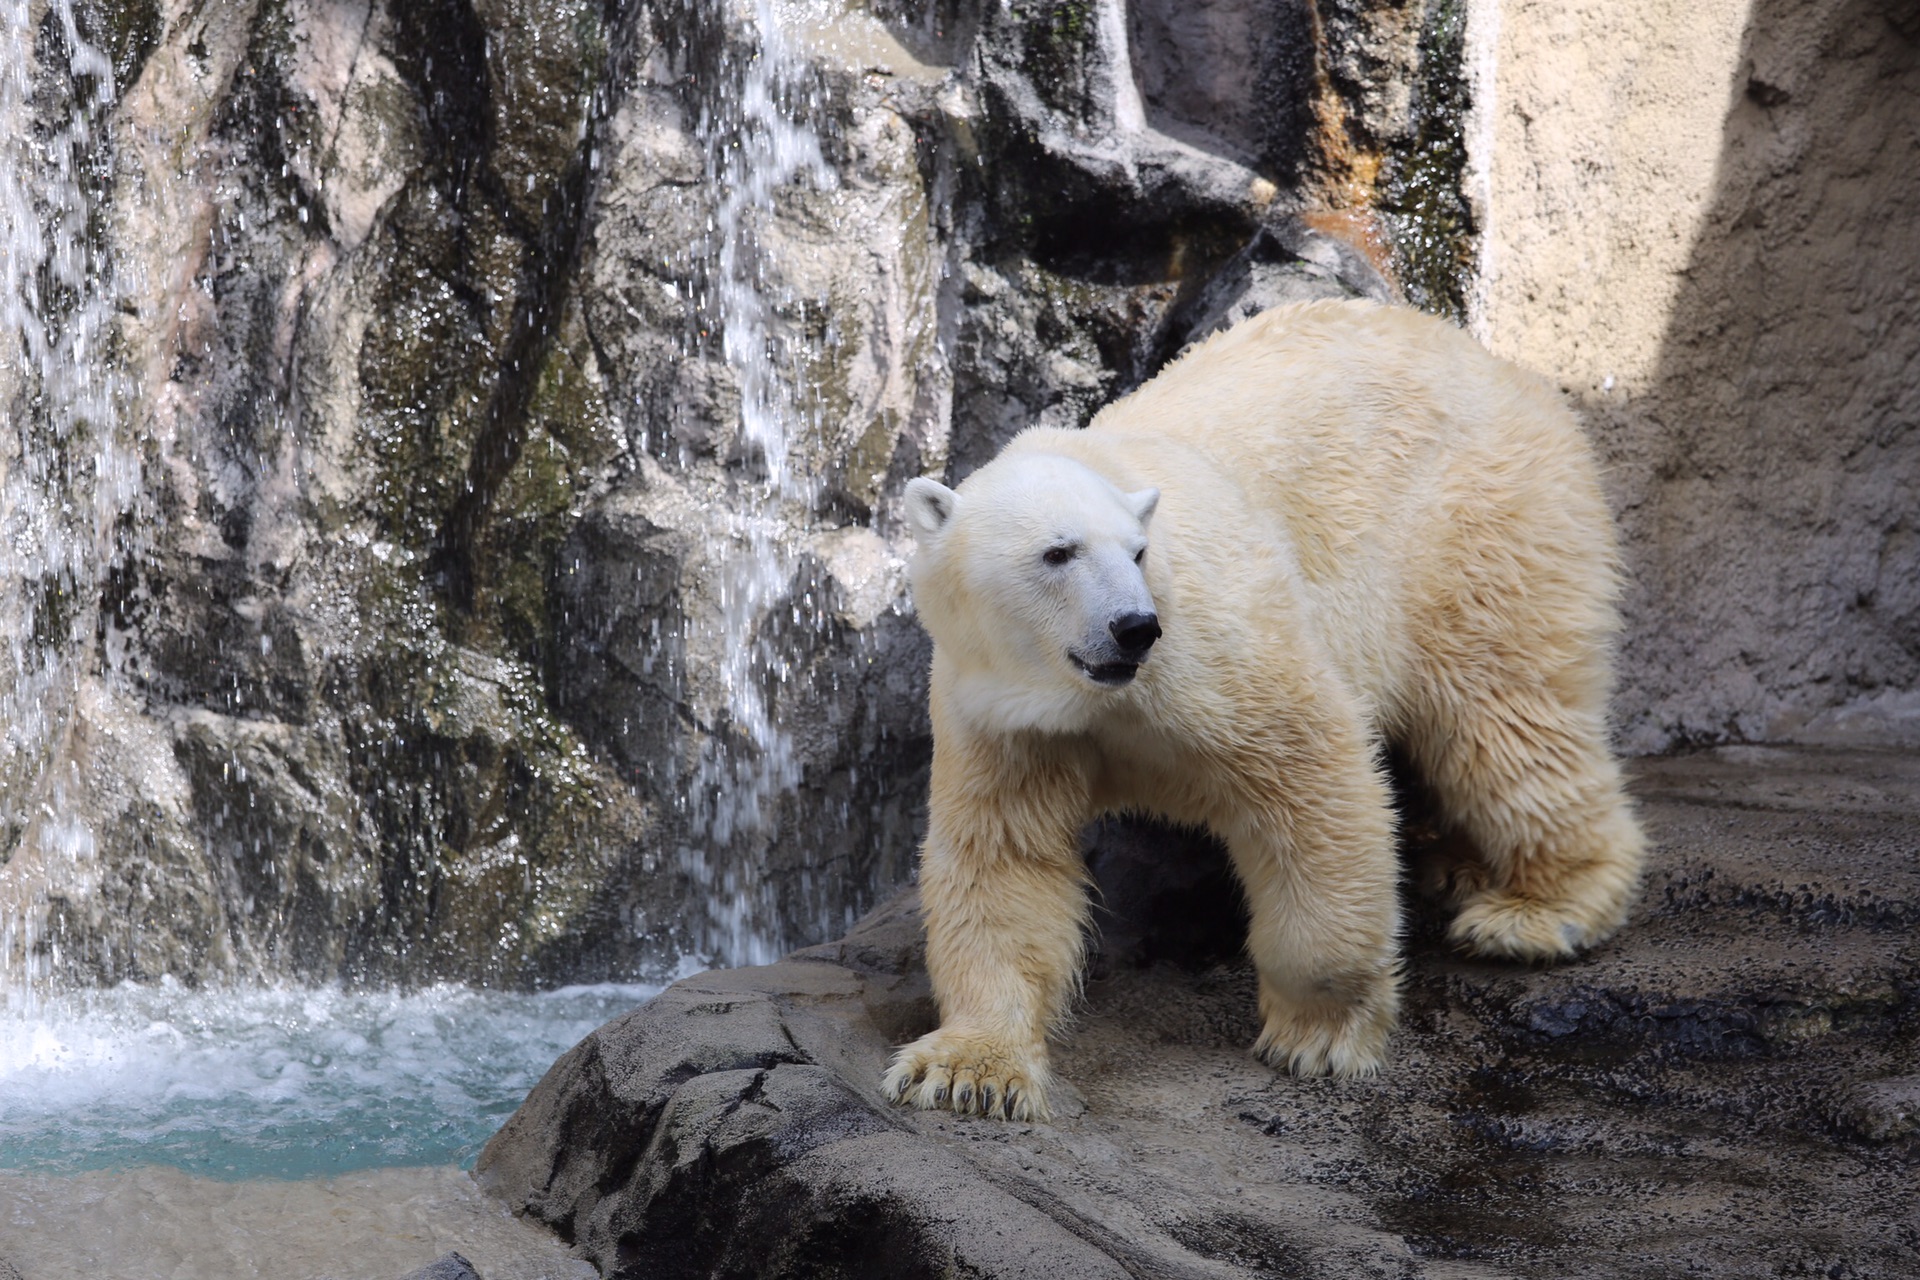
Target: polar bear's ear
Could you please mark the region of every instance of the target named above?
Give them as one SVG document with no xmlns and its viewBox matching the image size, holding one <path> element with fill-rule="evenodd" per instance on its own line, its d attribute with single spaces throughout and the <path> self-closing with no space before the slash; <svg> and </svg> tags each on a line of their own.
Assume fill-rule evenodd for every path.
<svg viewBox="0 0 1920 1280">
<path fill-rule="evenodd" d="M 1156 488 L 1150 488 L 1124 495 L 1127 504 L 1143 527 L 1147 524 L 1155 510 L 1160 497 L 1160 491 Z"/>
<path fill-rule="evenodd" d="M 905 492 L 906 514 L 917 538 L 923 541 L 930 541 L 942 531 L 957 509 L 959 499 L 955 491 L 936 481 L 926 478 L 916 478 L 908 482 Z"/>
</svg>

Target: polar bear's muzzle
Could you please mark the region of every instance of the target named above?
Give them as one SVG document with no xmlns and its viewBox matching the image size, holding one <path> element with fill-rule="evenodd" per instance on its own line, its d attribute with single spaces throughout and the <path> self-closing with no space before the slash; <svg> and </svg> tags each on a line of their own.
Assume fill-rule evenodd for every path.
<svg viewBox="0 0 1920 1280">
<path fill-rule="evenodd" d="M 1109 687 L 1119 687 L 1131 682 L 1161 632 L 1156 613 L 1131 612 L 1116 617 L 1108 625 L 1108 638 L 1085 654 L 1069 650 L 1068 657 L 1075 666 L 1097 684 Z"/>
</svg>

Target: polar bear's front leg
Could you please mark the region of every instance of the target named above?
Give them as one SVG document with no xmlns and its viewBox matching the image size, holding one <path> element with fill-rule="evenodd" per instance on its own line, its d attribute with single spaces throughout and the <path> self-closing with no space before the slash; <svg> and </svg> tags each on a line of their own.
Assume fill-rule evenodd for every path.
<svg viewBox="0 0 1920 1280">
<path fill-rule="evenodd" d="M 1003 748 L 992 754 L 974 753 L 939 736 L 937 727 L 929 836 L 922 856 L 920 888 L 928 942 L 928 968 L 943 1021 L 939 1029 L 898 1050 L 882 1082 L 886 1097 L 919 1107 L 1033 1120 L 1049 1116 L 1047 1035 L 1077 981 L 1083 951 L 1084 873 L 1076 842 L 1086 805 L 1084 784 L 1071 768 L 1055 760 L 1023 761 Z"/>
<path fill-rule="evenodd" d="M 1048 1118 L 1049 1069 L 1045 1037 L 1075 984 L 1081 960 L 1085 898 L 1077 850 L 1042 859 L 1006 851 L 989 863 L 930 843 L 922 863 L 921 894 L 928 935 L 928 966 L 942 1017 L 941 1028 L 898 1050 L 882 1084 L 887 1097 L 920 1107 L 1032 1120 Z"/>
<path fill-rule="evenodd" d="M 1250 904 L 1249 950 L 1259 975 L 1263 1029 L 1254 1051 L 1268 1063 L 1303 1075 L 1366 1076 L 1381 1066 L 1399 1003 L 1397 867 L 1392 817 L 1386 788 L 1369 758 L 1358 754 L 1341 768 L 1337 758 L 1291 768 L 1282 801 L 1227 831 L 1227 841 Z"/>
</svg>

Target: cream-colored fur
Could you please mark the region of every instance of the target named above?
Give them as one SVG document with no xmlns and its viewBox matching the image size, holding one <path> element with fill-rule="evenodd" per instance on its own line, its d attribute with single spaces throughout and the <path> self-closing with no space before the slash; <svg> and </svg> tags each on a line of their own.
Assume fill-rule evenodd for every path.
<svg viewBox="0 0 1920 1280">
<path fill-rule="evenodd" d="M 1260 977 L 1261 1057 L 1303 1074 L 1366 1075 L 1380 1066 L 1399 998 L 1394 823 L 1379 758 L 1383 740 L 1401 746 L 1480 857 L 1462 876 L 1452 937 L 1477 954 L 1533 959 L 1570 955 L 1620 926 L 1640 876 L 1643 842 L 1604 738 L 1618 573 L 1610 522 L 1587 445 L 1557 394 L 1444 323 L 1404 309 L 1325 301 L 1269 311 L 1197 346 L 1082 432 L 1030 429 L 956 490 L 917 480 L 908 500 L 920 542 L 912 570 L 917 605 L 935 641 L 932 702 L 935 756 L 921 888 L 941 1028 L 898 1051 L 884 1082 L 889 1096 L 921 1106 L 1044 1119 L 1050 1079 L 1045 1041 L 1078 980 L 1086 906 L 1077 834 L 1099 812 L 1138 811 L 1210 827 L 1226 841 L 1252 910 L 1249 949 Z M 1128 683 L 1096 683 L 1084 665 L 1111 611 L 1144 585 L 1163 633 Z M 1072 549 L 1064 569 L 1042 559 L 1055 545 Z"/>
</svg>

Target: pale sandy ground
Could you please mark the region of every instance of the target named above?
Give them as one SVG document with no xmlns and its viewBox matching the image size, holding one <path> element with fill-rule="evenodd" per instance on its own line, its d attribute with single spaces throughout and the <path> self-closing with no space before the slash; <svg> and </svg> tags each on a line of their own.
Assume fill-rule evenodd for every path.
<svg viewBox="0 0 1920 1280">
<path fill-rule="evenodd" d="M 134 1170 L 55 1176 L 0 1174 L 0 1278 L 9 1262 L 24 1280 L 307 1280 L 394 1280 L 452 1250 L 468 1258 L 487 1280 L 592 1280 L 596 1272 L 546 1232 L 514 1219 L 501 1205 L 478 1194 L 466 1172 L 454 1167 L 382 1169 L 321 1180 L 223 1182 L 157 1166 Z"/>
</svg>

